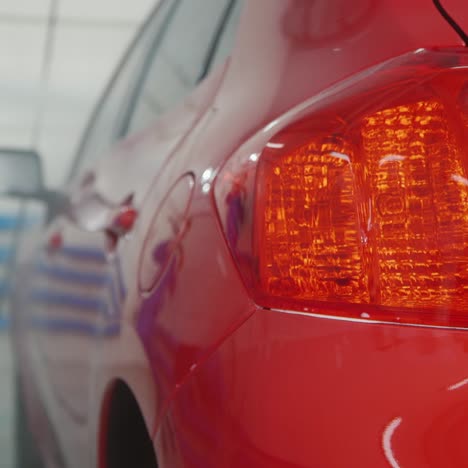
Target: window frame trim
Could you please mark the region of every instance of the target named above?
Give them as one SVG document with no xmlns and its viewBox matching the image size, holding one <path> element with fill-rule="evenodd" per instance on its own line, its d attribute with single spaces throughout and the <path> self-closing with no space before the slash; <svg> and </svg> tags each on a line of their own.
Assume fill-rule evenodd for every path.
<svg viewBox="0 0 468 468">
<path fill-rule="evenodd" d="M 202 70 L 199 76 L 195 81 L 189 94 L 193 91 L 208 74 L 211 69 L 211 65 L 214 58 L 221 38 L 235 5 L 238 0 L 228 0 L 223 13 L 216 26 L 205 53 L 204 59 L 201 61 L 202 65 Z M 129 135 L 128 131 L 133 117 L 136 111 L 138 102 L 143 92 L 143 86 L 153 63 L 156 54 L 164 38 L 167 31 L 167 27 L 171 24 L 169 20 L 167 24 L 163 29 L 163 33 L 159 39 L 152 45 L 151 50 L 147 55 L 152 58 L 146 62 L 144 68 L 144 72 L 138 81 L 138 86 L 136 86 L 132 97 L 133 101 L 129 103 L 125 117 L 122 121 L 123 123 L 118 134 L 118 138 L 124 138 Z M 169 15 L 171 19 L 179 7 L 183 5 L 183 1 L 190 1 L 188 0 L 173 0 L 175 4 Z"/>
<path fill-rule="evenodd" d="M 155 6 L 141 25 L 119 60 L 117 65 L 100 96 L 96 102 L 85 126 L 85 128 L 79 140 L 78 146 L 72 159 L 72 163 L 64 182 L 67 186 L 74 178 L 77 173 L 77 169 L 82 161 L 84 156 L 84 149 L 91 133 L 95 125 L 101 109 L 105 104 L 121 73 L 130 58 L 131 54 L 135 51 L 144 33 L 158 14 L 166 2 L 175 2 L 171 9 L 174 9 L 174 5 L 178 4 L 181 0 L 160 0 L 160 2 Z M 135 78 L 138 83 L 145 66 L 138 68 Z M 116 140 L 120 138 L 120 132 L 116 130 Z M 122 125 L 117 125 L 118 130 Z M 156 37 L 161 36 L 157 32 Z M 161 29 L 166 29 L 166 25 Z M 152 40 L 151 45 L 155 42 Z M 172 15 L 172 11 L 168 14 Z M 125 102 L 125 97 L 122 102 Z M 129 107 L 125 110 L 128 111 Z M 145 54 L 147 56 L 149 52 Z"/>
<path fill-rule="evenodd" d="M 123 107 L 122 116 L 116 126 L 114 142 L 124 138 L 128 135 L 128 130 L 137 106 L 138 101 L 142 94 L 144 84 L 159 48 L 165 37 L 175 13 L 181 5 L 183 0 L 160 0 L 137 31 L 120 60 L 105 88 L 95 105 L 88 120 L 74 155 L 71 166 L 65 181 L 66 186 L 73 180 L 84 157 L 84 149 L 99 116 L 100 110 L 104 106 L 111 92 L 123 69 L 138 45 L 142 36 L 166 3 L 173 2 L 168 13 L 164 25 L 154 32 L 154 37 L 150 40 L 150 44 L 147 48 L 142 64 L 136 72 L 133 81 L 133 85 L 128 94 L 122 99 Z M 212 36 L 203 61 L 201 74 L 194 83 L 193 89 L 205 79 L 211 70 L 213 61 L 227 25 L 236 5 L 239 0 L 229 0 Z"/>
<path fill-rule="evenodd" d="M 204 65 L 201 73 L 197 81 L 197 84 L 201 82 L 208 75 L 211 70 L 214 58 L 215 58 L 219 45 L 230 19 L 236 5 L 239 0 L 230 0 L 225 10 L 216 30 L 209 47 L 207 55 L 205 58 Z"/>
</svg>

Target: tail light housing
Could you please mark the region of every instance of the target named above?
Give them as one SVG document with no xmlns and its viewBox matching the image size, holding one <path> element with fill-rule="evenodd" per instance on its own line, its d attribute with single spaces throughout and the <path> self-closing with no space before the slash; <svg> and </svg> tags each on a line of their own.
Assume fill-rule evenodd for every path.
<svg viewBox="0 0 468 468">
<path fill-rule="evenodd" d="M 422 50 L 391 60 L 335 86 L 300 106 L 264 128 L 233 155 L 218 175 L 215 188 L 216 203 L 227 240 L 242 276 L 254 299 L 260 306 L 335 316 L 392 322 L 457 327 L 468 327 L 468 54 L 464 49 Z"/>
</svg>

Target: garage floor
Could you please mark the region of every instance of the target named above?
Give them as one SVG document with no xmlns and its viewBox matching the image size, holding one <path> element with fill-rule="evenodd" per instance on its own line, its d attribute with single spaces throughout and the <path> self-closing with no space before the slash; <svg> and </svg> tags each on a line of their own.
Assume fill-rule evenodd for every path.
<svg viewBox="0 0 468 468">
<path fill-rule="evenodd" d="M 0 328 L 0 468 L 13 468 L 13 426 L 14 422 L 13 415 L 13 374 L 11 353 L 8 332 Z"/>
</svg>

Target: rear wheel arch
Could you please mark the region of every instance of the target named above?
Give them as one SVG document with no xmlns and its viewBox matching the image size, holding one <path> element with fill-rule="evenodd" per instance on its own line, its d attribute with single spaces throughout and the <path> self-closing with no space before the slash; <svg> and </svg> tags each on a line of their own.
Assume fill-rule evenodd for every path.
<svg viewBox="0 0 468 468">
<path fill-rule="evenodd" d="M 100 418 L 98 449 L 98 468 L 130 468 L 141 466 L 148 468 L 158 468 L 157 460 L 152 441 L 137 399 L 129 386 L 121 379 L 116 379 L 109 386 L 104 398 Z"/>
</svg>

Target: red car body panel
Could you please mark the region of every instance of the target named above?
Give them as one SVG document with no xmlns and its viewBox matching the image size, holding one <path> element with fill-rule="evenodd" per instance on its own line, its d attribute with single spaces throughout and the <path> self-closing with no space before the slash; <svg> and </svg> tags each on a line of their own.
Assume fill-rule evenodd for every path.
<svg viewBox="0 0 468 468">
<path fill-rule="evenodd" d="M 135 394 L 154 442 L 160 467 L 346 467 L 410 466 L 459 467 L 468 465 L 467 451 L 462 446 L 468 414 L 465 358 L 468 336 L 461 331 L 366 323 L 260 309 L 253 303 L 242 282 L 223 235 L 213 197 L 215 175 L 234 151 L 263 127 L 336 82 L 383 61 L 422 48 L 462 46 L 462 41 L 429 0 L 320 0 L 258 0 L 246 2 L 231 60 L 214 71 L 184 104 L 159 120 L 151 128 L 123 142 L 95 169 L 94 197 L 88 198 L 89 187 L 76 181 L 70 191 L 76 203 L 74 223 L 65 218 L 54 220 L 44 240 L 39 265 L 25 264 L 18 278 L 17 348 L 31 398 L 46 410 L 33 412 L 33 426 L 50 420 L 68 467 L 94 466 L 98 457 L 100 432 L 106 431 L 105 406 L 116 379 L 123 379 Z M 82 229 L 97 223 L 130 195 L 139 216 L 133 233 L 114 246 L 100 229 Z M 150 233 L 154 222 L 177 225 L 176 236 L 162 239 Z M 193 193 L 182 189 L 180 197 L 166 197 L 183 176 L 194 179 Z M 157 268 L 146 263 L 141 251 L 153 241 Z M 52 461 L 50 432 L 38 430 L 47 459 Z M 141 278 L 150 278 L 160 275 L 155 289 L 142 293 Z M 59 249 L 47 248 L 47 240 L 59 232 L 64 242 Z"/>
<path fill-rule="evenodd" d="M 467 466 L 466 435 L 468 383 L 464 357 L 467 347 L 467 337 L 464 331 L 437 330 L 336 320 L 304 314 L 259 310 L 222 345 L 177 393 L 157 438 L 158 446 L 163 447 L 164 463 L 176 467 L 203 466 L 302 467 L 316 466 L 415 467 L 459 467 Z M 210 447 L 208 455 L 204 447 Z"/>
</svg>

